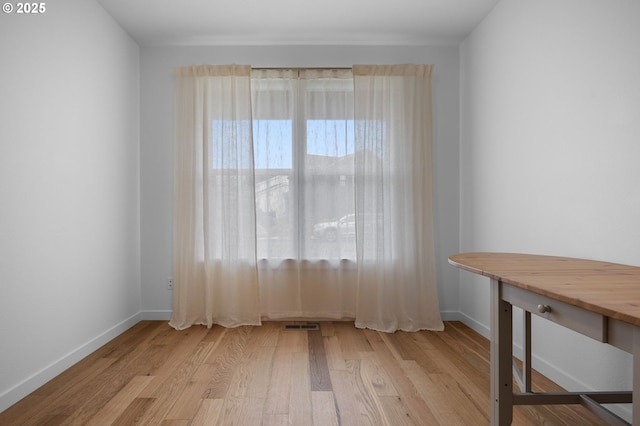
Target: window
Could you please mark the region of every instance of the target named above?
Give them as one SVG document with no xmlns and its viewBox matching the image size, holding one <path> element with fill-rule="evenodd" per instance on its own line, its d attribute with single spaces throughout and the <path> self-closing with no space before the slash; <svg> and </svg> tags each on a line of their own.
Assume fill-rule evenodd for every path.
<svg viewBox="0 0 640 426">
<path fill-rule="evenodd" d="M 323 225 L 336 222 L 343 216 L 354 213 L 354 158 L 353 83 L 350 75 L 305 71 L 263 72 L 255 70 L 252 79 L 253 131 L 255 173 L 257 244 L 257 259 L 355 259 L 355 236 L 353 232 L 341 232 L 342 228 Z M 327 227 L 325 234 L 316 232 L 322 225 Z"/>
</svg>

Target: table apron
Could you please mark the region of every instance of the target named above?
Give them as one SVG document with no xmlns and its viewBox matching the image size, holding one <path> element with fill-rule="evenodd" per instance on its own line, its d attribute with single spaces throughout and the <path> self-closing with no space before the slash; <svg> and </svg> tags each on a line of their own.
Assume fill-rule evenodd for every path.
<svg viewBox="0 0 640 426">
<path fill-rule="evenodd" d="M 509 303 L 531 313 L 575 331 L 603 343 L 609 343 L 609 333 L 608 318 L 600 314 L 541 295 L 516 287 L 502 283 L 502 298 Z M 549 311 L 541 313 L 539 307 L 543 307 Z"/>
</svg>

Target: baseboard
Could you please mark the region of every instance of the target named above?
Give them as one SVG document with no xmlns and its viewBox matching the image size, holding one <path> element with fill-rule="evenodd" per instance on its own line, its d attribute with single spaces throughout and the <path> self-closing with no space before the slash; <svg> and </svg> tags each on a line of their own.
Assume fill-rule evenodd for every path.
<svg viewBox="0 0 640 426">
<path fill-rule="evenodd" d="M 171 318 L 172 310 L 147 310 L 141 312 L 141 320 L 150 320 L 169 321 Z M 441 317 L 443 321 L 460 321 L 465 322 L 472 319 L 466 317 L 458 311 L 441 311 Z M 288 315 L 286 319 L 291 319 Z M 301 318 L 301 320 L 305 320 L 307 318 Z"/>
<path fill-rule="evenodd" d="M 460 317 L 460 321 L 462 322 L 470 328 L 477 332 L 489 340 L 491 335 L 490 331 L 490 327 L 479 322 L 463 313 L 464 312 L 457 312 Z"/>
<path fill-rule="evenodd" d="M 124 320 L 57 360 L 1 394 L 0 395 L 0 412 L 5 410 L 17 402 L 37 389 L 44 384 L 104 345 L 136 324 L 142 319 L 142 313 L 139 312 Z"/>
<path fill-rule="evenodd" d="M 146 311 L 141 311 L 141 320 L 149 320 L 168 321 L 171 319 L 172 311 L 170 310 L 150 310 Z M 463 316 L 460 312 L 456 311 L 441 311 L 441 317 L 443 321 L 460 321 L 464 322 L 467 320 L 463 320 Z M 285 316 L 289 320 L 294 320 L 289 316 Z M 309 318 L 301 318 L 298 320 L 305 320 Z M 336 321 L 333 319 L 326 319 L 330 321 Z"/>
<path fill-rule="evenodd" d="M 461 313 L 458 311 L 442 311 L 440 312 L 442 321 L 462 321 Z"/>
<path fill-rule="evenodd" d="M 171 318 L 172 310 L 150 310 L 141 312 L 142 320 L 163 321 L 169 321 Z"/>
</svg>

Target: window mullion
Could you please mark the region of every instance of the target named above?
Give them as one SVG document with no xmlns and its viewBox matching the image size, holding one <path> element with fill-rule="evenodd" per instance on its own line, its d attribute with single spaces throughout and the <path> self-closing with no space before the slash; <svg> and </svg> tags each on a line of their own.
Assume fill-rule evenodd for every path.
<svg viewBox="0 0 640 426">
<path fill-rule="evenodd" d="M 306 254 L 304 249 L 305 245 L 304 242 L 305 234 L 303 229 L 304 225 L 305 203 L 305 189 L 304 191 L 305 180 L 304 176 L 305 170 L 306 140 L 306 119 L 305 89 L 300 79 L 299 74 L 295 84 L 293 122 L 293 135 L 294 165 L 293 170 L 295 183 L 294 187 L 296 211 L 295 217 L 296 243 L 296 251 L 298 255 L 298 259 L 303 259 Z"/>
</svg>

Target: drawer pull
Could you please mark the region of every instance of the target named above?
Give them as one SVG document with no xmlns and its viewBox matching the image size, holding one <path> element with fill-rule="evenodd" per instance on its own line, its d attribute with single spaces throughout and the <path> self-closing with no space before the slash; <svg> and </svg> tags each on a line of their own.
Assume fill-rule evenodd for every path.
<svg viewBox="0 0 640 426">
<path fill-rule="evenodd" d="M 548 305 L 539 304 L 537 307 L 538 311 L 543 314 L 552 311 L 552 308 Z"/>
</svg>

